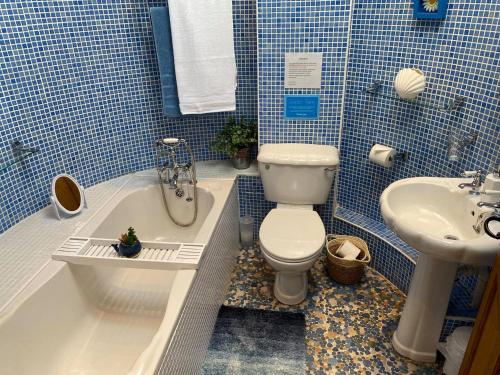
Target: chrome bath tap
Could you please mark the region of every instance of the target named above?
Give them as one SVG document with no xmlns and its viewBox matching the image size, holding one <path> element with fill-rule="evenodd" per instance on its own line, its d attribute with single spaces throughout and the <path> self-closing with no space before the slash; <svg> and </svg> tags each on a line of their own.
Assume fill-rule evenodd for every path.
<svg viewBox="0 0 500 375">
<path fill-rule="evenodd" d="M 162 199 L 165 208 L 170 218 L 176 225 L 184 227 L 192 225 L 196 221 L 198 212 L 198 202 L 196 170 L 196 161 L 192 149 L 184 139 L 174 138 L 165 138 L 155 141 L 156 152 L 157 170 Z M 194 206 L 193 216 L 189 222 L 181 222 L 172 215 L 169 206 L 172 202 L 167 200 L 167 195 L 171 197 L 171 190 L 175 191 L 173 196 L 188 203 L 193 202 Z M 189 156 L 189 161 L 183 164 L 178 162 L 177 152 L 182 146 Z M 162 164 L 161 157 L 167 157 L 167 161 Z M 169 185 L 169 190 L 165 190 L 164 185 Z"/>
<path fill-rule="evenodd" d="M 183 175 L 187 177 L 189 173 L 192 164 L 189 162 L 185 164 L 179 164 L 175 161 L 170 169 L 172 171 L 171 175 L 169 174 L 166 181 L 169 185 L 171 189 L 177 189 L 177 185 L 179 180 L 179 176 Z M 191 179 L 189 182 L 192 183 Z"/>
<path fill-rule="evenodd" d="M 190 170 L 192 165 L 193 164 L 189 162 L 185 164 L 179 164 L 175 160 L 172 165 L 168 165 L 165 169 L 167 170 L 167 176 L 164 183 L 167 183 L 171 189 L 177 189 L 178 185 L 178 182 L 180 178 L 184 181 L 186 179 L 190 180 L 188 181 L 191 185 L 193 182 L 190 176 Z"/>
<path fill-rule="evenodd" d="M 163 156 L 168 156 L 168 160 L 164 163 L 158 168 L 160 173 L 165 175 L 163 182 L 169 185 L 169 188 L 173 189 L 177 189 L 178 185 L 179 178 L 184 175 L 187 179 L 190 172 L 192 166 L 192 162 L 188 162 L 184 164 L 178 163 L 177 159 L 176 148 L 180 145 L 185 143 L 184 139 L 168 138 L 166 139 L 156 141 L 157 148 L 163 145 L 167 146 L 165 151 L 164 149 L 160 154 Z"/>
</svg>

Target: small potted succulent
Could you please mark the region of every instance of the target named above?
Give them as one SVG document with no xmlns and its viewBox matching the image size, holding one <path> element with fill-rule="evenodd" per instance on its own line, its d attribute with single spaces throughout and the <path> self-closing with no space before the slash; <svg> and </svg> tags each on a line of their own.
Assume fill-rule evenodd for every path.
<svg viewBox="0 0 500 375">
<path fill-rule="evenodd" d="M 142 246 L 136 235 L 133 227 L 129 227 L 127 233 L 122 234 L 119 239 L 120 243 L 118 244 L 112 244 L 111 246 L 116 250 L 119 255 L 124 256 L 128 258 L 137 256 L 137 254 L 142 250 Z"/>
<path fill-rule="evenodd" d="M 250 163 L 250 152 L 252 147 L 257 144 L 257 123 L 254 121 L 248 121 L 242 117 L 239 122 L 235 118 L 231 116 L 222 130 L 217 135 L 215 140 L 211 146 L 211 150 L 217 152 L 222 152 L 231 158 L 234 168 L 239 169 L 245 169 L 249 167 Z"/>
</svg>

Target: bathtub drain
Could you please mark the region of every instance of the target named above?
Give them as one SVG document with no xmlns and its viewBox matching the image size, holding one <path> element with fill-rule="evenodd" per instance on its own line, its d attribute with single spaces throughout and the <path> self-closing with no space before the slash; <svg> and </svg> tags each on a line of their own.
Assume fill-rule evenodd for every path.
<svg viewBox="0 0 500 375">
<path fill-rule="evenodd" d="M 184 190 L 182 188 L 178 188 L 175 190 L 175 194 L 177 198 L 182 198 L 184 195 Z"/>
</svg>

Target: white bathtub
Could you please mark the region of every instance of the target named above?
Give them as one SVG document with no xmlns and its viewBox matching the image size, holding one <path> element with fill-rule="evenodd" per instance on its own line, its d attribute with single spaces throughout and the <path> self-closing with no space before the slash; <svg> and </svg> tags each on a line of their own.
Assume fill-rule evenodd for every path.
<svg viewBox="0 0 500 375">
<path fill-rule="evenodd" d="M 221 245 L 208 246 L 199 270 L 186 270 L 170 271 L 72 265 L 51 260 L 0 314 L 0 374 L 18 375 L 29 374 L 150 374 L 155 372 L 169 351 L 171 341 L 182 314 L 199 319 L 186 309 L 187 301 L 199 272 L 210 274 L 209 268 L 218 262 L 227 263 L 222 276 L 227 278 L 232 261 L 227 261 L 236 254 L 229 248 L 236 245 L 237 233 L 227 244 L 225 253 L 217 252 Z M 138 177 L 134 176 L 86 223 L 77 231 L 76 236 L 114 238 L 130 226 L 135 227 L 141 240 L 213 244 L 212 237 L 214 232 L 227 231 L 229 228 L 218 228 L 229 203 L 231 203 L 230 218 L 222 221 L 228 223 L 238 219 L 234 207 L 236 198 L 233 180 L 202 179 L 198 184 L 199 204 L 198 219 L 192 227 L 182 228 L 174 225 L 165 213 L 156 179 L 152 177 Z M 220 304 L 223 291 L 218 290 L 212 298 Z M 186 373 L 195 372 L 200 360 L 189 370 L 186 364 Z M 203 338 L 211 333 L 213 325 L 206 328 Z M 188 213 L 189 207 L 181 207 L 179 213 Z M 205 352 L 199 351 L 198 355 L 201 359 Z M 198 290 L 204 286 L 199 283 Z M 211 307 L 214 301 L 208 301 Z M 204 304 L 198 299 L 197 304 Z"/>
</svg>

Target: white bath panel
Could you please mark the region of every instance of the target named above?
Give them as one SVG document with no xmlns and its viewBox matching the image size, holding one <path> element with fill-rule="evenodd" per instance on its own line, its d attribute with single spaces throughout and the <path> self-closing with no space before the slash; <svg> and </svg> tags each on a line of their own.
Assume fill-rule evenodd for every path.
<svg viewBox="0 0 500 375">
<path fill-rule="evenodd" d="M 69 263 L 99 266 L 109 266 L 135 268 L 160 269 L 178 270 L 179 269 L 198 269 L 205 248 L 204 244 L 167 243 L 165 242 L 141 242 L 142 246 L 141 252 L 134 258 L 121 257 L 111 245 L 118 241 L 111 239 L 69 237 L 57 251 L 52 254 L 53 260 L 64 261 Z"/>
</svg>

